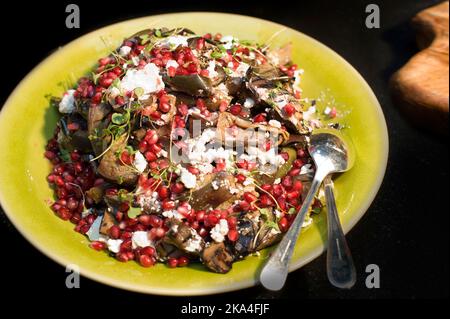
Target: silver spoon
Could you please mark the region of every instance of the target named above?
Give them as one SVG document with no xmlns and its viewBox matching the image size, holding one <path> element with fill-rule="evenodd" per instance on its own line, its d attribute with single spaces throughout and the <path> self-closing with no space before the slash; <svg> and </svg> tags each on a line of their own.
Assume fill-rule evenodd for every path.
<svg viewBox="0 0 450 319">
<path fill-rule="evenodd" d="M 356 272 L 351 253 L 346 241 L 340 222 L 335 200 L 333 189 L 333 183 L 329 174 L 325 179 L 324 183 L 325 191 L 325 195 L 328 214 L 327 216 L 328 222 L 328 237 L 327 260 L 327 275 L 331 284 L 339 288 L 350 288 L 356 283 Z"/>
<path fill-rule="evenodd" d="M 260 280 L 263 286 L 270 290 L 280 290 L 283 286 L 287 277 L 289 264 L 296 242 L 301 230 L 301 227 L 317 192 L 325 177 L 332 173 L 343 172 L 350 168 L 353 161 L 343 140 L 334 134 L 326 132 L 311 135 L 308 149 L 310 154 L 316 165 L 316 172 L 309 191 L 294 221 L 278 246 L 264 266 L 260 275 Z"/>
</svg>

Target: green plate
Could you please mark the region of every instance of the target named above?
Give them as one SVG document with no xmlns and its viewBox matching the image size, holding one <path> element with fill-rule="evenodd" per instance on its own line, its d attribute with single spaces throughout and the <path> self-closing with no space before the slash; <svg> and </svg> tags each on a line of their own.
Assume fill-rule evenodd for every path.
<svg viewBox="0 0 450 319">
<path fill-rule="evenodd" d="M 334 52 L 315 40 L 301 33 L 278 24 L 250 17 L 218 13 L 178 13 L 153 16 L 118 23 L 90 33 L 62 47 L 37 66 L 17 87 L 4 105 L 0 118 L 0 168 L 0 200 L 6 214 L 19 231 L 39 250 L 62 265 L 75 264 L 79 266 L 82 275 L 105 284 L 139 292 L 169 295 L 196 295 L 218 293 L 245 288 L 257 284 L 259 270 L 269 251 L 263 251 L 259 257 L 253 256 L 234 264 L 232 270 L 225 275 L 208 272 L 200 265 L 171 269 L 161 264 L 151 268 L 143 268 L 133 262 L 121 263 L 103 253 L 91 250 L 85 237 L 73 231 L 73 225 L 56 217 L 49 208 L 48 204 L 54 196 L 45 179 L 51 167 L 43 155 L 45 143 L 53 132 L 57 118 L 56 111 L 49 108 L 47 94 L 59 95 L 63 93 L 65 87 L 60 83 L 73 83 L 94 65 L 97 59 L 121 43 L 122 39 L 142 29 L 153 27 L 174 27 L 185 26 L 201 34 L 208 32 L 234 35 L 239 38 L 265 42 L 272 38 L 271 45 L 281 45 L 287 42 L 293 42 L 293 59 L 305 72 L 302 80 L 303 96 L 314 98 L 325 92 L 327 99 L 334 99 L 342 115 L 346 130 L 353 139 L 357 153 L 356 166 L 336 180 L 337 204 L 345 231 L 350 230 L 367 210 L 378 190 L 384 176 L 388 151 L 388 139 L 385 121 L 377 99 L 363 78 L 343 59 Z M 292 259 L 290 270 L 295 270 L 323 253 L 326 236 L 326 223 L 325 214 L 316 216 L 314 224 L 302 233 Z"/>
</svg>

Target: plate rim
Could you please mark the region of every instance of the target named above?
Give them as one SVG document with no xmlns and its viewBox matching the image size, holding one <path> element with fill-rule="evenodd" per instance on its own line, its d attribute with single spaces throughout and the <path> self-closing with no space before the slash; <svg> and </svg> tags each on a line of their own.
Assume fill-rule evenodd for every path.
<svg viewBox="0 0 450 319">
<path fill-rule="evenodd" d="M 0 112 L 0 124 L 6 112 L 12 107 L 10 102 L 19 91 L 22 85 L 31 77 L 48 61 L 57 54 L 63 54 L 64 51 L 96 33 L 100 33 L 110 27 L 146 19 L 177 15 L 197 14 L 204 15 L 223 15 L 231 18 L 236 17 L 257 21 L 265 24 L 269 23 L 277 27 L 281 27 L 302 35 L 330 54 L 337 60 L 348 67 L 348 71 L 353 73 L 367 92 L 375 109 L 380 125 L 381 138 L 380 143 L 382 154 L 380 158 L 379 173 L 375 182 L 362 205 L 357 209 L 358 213 L 353 216 L 345 226 L 343 224 L 344 233 L 348 233 L 366 213 L 376 196 L 380 188 L 386 172 L 389 152 L 389 136 L 385 117 L 379 102 L 370 86 L 360 73 L 346 60 L 335 51 L 318 40 L 298 30 L 273 21 L 247 15 L 219 12 L 195 11 L 186 11 L 143 16 L 131 19 L 122 20 L 111 24 L 106 25 L 86 33 L 51 52 L 32 69 L 27 74 L 16 86 L 5 101 Z M 80 274 L 88 279 L 117 288 L 141 293 L 170 296 L 193 296 L 224 293 L 248 288 L 259 284 L 259 280 L 254 277 L 217 288 L 169 289 L 150 286 L 140 286 L 120 280 L 94 272 L 80 268 Z M 7 217 L 18 231 L 30 244 L 47 257 L 64 267 L 68 265 L 69 261 L 34 241 L 16 220 L 9 207 L 5 203 L 3 196 L 2 187 L 0 187 L 0 203 Z M 290 265 L 289 272 L 299 269 L 321 255 L 325 250 L 324 244 L 320 244 L 308 254 Z"/>
</svg>

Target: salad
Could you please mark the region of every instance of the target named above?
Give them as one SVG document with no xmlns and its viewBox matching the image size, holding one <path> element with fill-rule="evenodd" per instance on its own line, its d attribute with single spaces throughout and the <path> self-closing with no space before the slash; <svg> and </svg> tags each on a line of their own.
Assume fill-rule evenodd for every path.
<svg viewBox="0 0 450 319">
<path fill-rule="evenodd" d="M 315 107 L 315 102 L 303 98 L 299 84 L 303 72 L 291 60 L 291 44 L 276 48 L 219 34 L 197 35 L 186 28 L 168 29 L 145 29 L 124 40 L 120 47 L 98 61 L 93 69 L 60 97 L 51 97 L 51 103 L 61 114 L 53 136 L 48 142 L 45 155 L 53 165 L 47 180 L 54 189 L 56 200 L 50 205 L 56 215 L 75 224 L 75 231 L 87 236 L 93 249 L 106 252 L 121 262 L 134 261 L 147 268 L 160 262 L 172 267 L 181 267 L 193 262 L 201 262 L 210 270 L 219 273 L 228 273 L 234 262 L 278 242 L 289 228 L 309 188 L 315 168 L 307 151 L 308 137 L 312 131 L 325 125 Z M 327 107 L 320 115 L 330 119 L 336 116 L 335 107 Z M 323 205 L 317 197 L 309 215 L 319 213 Z M 306 216 L 304 228 L 313 222 L 311 216 Z"/>
</svg>

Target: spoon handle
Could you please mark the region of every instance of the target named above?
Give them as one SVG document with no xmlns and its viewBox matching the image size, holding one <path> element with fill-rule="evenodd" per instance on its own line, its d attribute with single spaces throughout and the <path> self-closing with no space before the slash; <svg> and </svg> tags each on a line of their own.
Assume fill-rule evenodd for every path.
<svg viewBox="0 0 450 319">
<path fill-rule="evenodd" d="M 318 170 L 312 182 L 311 187 L 294 221 L 274 252 L 264 266 L 260 275 L 260 281 L 265 288 L 276 291 L 281 289 L 285 282 L 288 272 L 289 263 L 298 237 L 301 231 L 301 227 L 304 221 L 305 217 L 324 178 L 327 174 Z"/>
<path fill-rule="evenodd" d="M 341 288 L 350 288 L 356 283 L 356 272 L 350 250 L 348 246 L 341 226 L 335 201 L 332 182 L 330 176 L 327 176 L 324 181 L 326 202 L 328 214 L 328 239 L 327 262 L 327 273 L 330 283 L 336 287 Z"/>
</svg>

